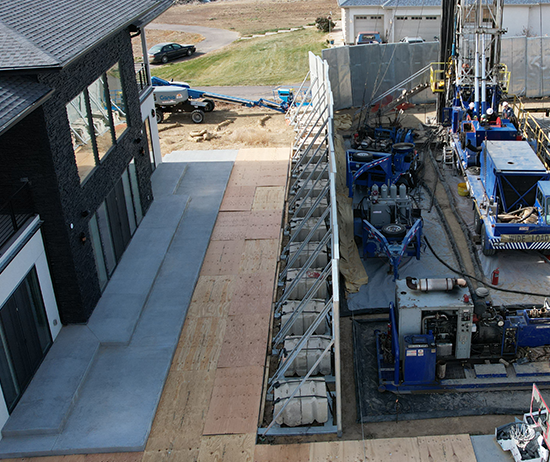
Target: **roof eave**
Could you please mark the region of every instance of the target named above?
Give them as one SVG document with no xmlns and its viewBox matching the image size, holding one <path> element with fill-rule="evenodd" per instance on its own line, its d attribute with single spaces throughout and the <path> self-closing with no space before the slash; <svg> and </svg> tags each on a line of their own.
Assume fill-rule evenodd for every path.
<svg viewBox="0 0 550 462">
<path fill-rule="evenodd" d="M 31 104 L 22 111 L 12 118 L 5 124 L 0 127 L 0 135 L 1 135 L 22 120 L 28 115 L 41 106 L 54 94 L 55 90 L 52 89 L 47 93 Z"/>
<path fill-rule="evenodd" d="M 0 68 L 0 73 L 3 75 L 30 75 L 43 72 L 60 71 L 63 67 L 60 63 L 55 65 L 48 66 L 46 65 L 42 66 L 24 67 L 18 67 Z"/>
</svg>

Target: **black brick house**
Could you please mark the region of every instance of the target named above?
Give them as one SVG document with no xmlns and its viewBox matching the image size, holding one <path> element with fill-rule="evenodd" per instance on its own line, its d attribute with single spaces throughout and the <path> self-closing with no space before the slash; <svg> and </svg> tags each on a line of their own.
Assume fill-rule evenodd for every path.
<svg viewBox="0 0 550 462">
<path fill-rule="evenodd" d="M 0 137 L 0 198 L 2 203 L 25 182 L 29 184 L 36 212 L 42 221 L 41 228 L 56 299 L 62 323 L 83 323 L 88 320 L 110 276 L 139 223 L 153 200 L 150 179 L 153 167 L 148 139 L 157 133 L 149 124 L 152 103 L 150 87 L 137 85 L 131 37 L 140 32 L 140 28 L 168 8 L 173 0 L 19 0 L 15 2 L 0 2 Z"/>
</svg>

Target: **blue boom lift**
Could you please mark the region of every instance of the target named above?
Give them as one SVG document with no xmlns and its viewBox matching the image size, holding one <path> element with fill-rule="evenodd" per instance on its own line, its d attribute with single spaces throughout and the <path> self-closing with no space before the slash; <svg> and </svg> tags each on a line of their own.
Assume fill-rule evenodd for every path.
<svg viewBox="0 0 550 462">
<path fill-rule="evenodd" d="M 279 88 L 277 91 L 280 102 L 274 101 L 261 98 L 257 100 L 252 100 L 200 90 L 191 88 L 187 83 L 183 82 L 169 81 L 153 76 L 152 81 L 153 86 L 158 87 L 169 87 L 182 88 L 186 89 L 188 100 L 202 100 L 206 105 L 203 112 L 210 112 L 214 109 L 216 101 L 239 104 L 246 107 L 263 107 L 283 113 L 286 113 L 293 101 L 293 93 L 291 89 L 287 88 Z"/>
</svg>

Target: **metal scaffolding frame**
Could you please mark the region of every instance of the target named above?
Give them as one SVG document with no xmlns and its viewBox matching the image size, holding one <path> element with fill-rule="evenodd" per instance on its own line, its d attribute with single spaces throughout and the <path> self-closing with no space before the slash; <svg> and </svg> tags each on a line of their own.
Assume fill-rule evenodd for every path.
<svg viewBox="0 0 550 462">
<path fill-rule="evenodd" d="M 328 433 L 342 434 L 339 322 L 339 258 L 336 198 L 336 163 L 334 158 L 333 133 L 333 102 L 328 75 L 328 64 L 310 52 L 309 57 L 311 83 L 307 92 L 309 103 L 292 108 L 287 117 L 296 130 L 296 137 L 293 150 L 289 195 L 287 199 L 288 214 L 285 231 L 285 239 L 281 257 L 281 269 L 277 280 L 281 293 L 274 307 L 275 334 L 270 345 L 272 354 L 282 358 L 283 346 L 299 316 L 305 311 L 310 304 L 322 297 L 324 306 L 315 316 L 295 346 L 269 375 L 266 386 L 266 401 L 273 401 L 275 388 L 283 381 L 297 385 L 278 411 L 274 410 L 271 422 L 257 431 L 260 436 L 277 435 Z M 314 374 L 322 360 L 332 353 L 333 369 L 331 376 L 316 377 L 331 384 L 331 392 L 327 385 L 327 404 L 330 411 L 328 421 L 322 426 L 307 425 L 295 427 L 281 426 L 276 422 L 291 401 L 301 399 L 300 389 Z M 285 374 L 299 355 L 307 349 L 308 342 L 324 321 L 326 326 L 327 345 L 302 377 L 285 379 Z M 291 316 L 282 323 L 282 309 L 291 300 L 296 306 Z M 323 262 L 323 267 L 317 267 L 318 262 Z"/>
</svg>

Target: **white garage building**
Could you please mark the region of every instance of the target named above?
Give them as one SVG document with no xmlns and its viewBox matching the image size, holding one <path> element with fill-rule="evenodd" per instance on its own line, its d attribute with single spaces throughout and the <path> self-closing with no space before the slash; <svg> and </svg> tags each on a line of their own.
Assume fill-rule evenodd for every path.
<svg viewBox="0 0 550 462">
<path fill-rule="evenodd" d="M 342 16 L 342 24 L 345 43 L 351 45 L 359 32 L 372 31 L 378 31 L 385 42 L 391 43 L 400 41 L 403 37 L 421 37 L 426 41 L 431 41 L 440 36 L 441 10 L 441 0 L 389 0 L 385 2 L 378 0 L 339 0 Z M 550 34 L 550 0 L 505 0 L 503 25 L 507 32 L 504 37 L 521 36 L 545 36 Z"/>
</svg>

